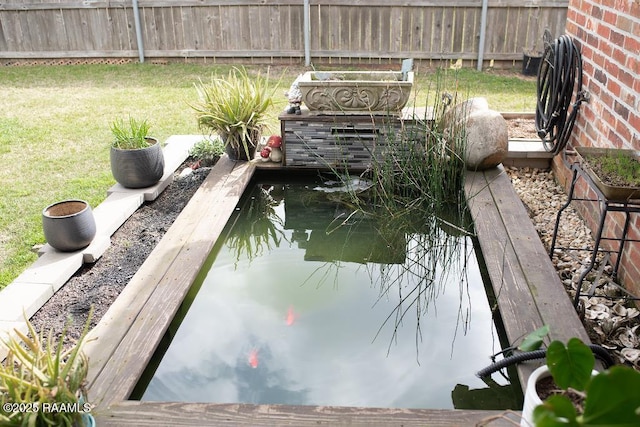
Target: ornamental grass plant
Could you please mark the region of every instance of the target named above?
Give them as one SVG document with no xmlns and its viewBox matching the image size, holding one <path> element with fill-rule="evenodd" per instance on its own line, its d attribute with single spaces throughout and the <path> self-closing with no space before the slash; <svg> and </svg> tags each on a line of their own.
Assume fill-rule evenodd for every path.
<svg viewBox="0 0 640 427">
<path fill-rule="evenodd" d="M 226 77 L 214 76 L 206 83 L 201 80 L 195 84 L 198 100 L 190 104 L 195 111 L 199 127 L 208 132 L 218 134 L 226 145 L 244 154 L 246 158 L 251 159 L 263 131 L 268 123 L 268 113 L 273 103 L 273 92 L 270 88 L 268 72 L 265 77 L 261 74 L 250 76 L 244 67 L 231 69 Z"/>
<path fill-rule="evenodd" d="M 148 147 L 151 145 L 148 139 L 148 135 L 150 126 L 147 120 L 139 120 L 130 116 L 127 121 L 122 118 L 116 118 L 110 125 L 110 129 L 114 138 L 112 146 L 119 149 L 140 149 Z"/>
</svg>

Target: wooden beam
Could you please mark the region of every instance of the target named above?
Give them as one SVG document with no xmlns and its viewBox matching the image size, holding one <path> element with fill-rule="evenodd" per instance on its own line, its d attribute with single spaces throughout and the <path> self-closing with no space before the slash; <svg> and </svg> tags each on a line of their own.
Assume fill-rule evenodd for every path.
<svg viewBox="0 0 640 427">
<path fill-rule="evenodd" d="M 85 349 L 90 361 L 89 383 L 91 401 L 98 404 L 126 400 L 152 355 L 155 349 L 220 234 L 256 168 L 250 163 L 236 163 L 223 156 L 149 257 L 99 323 L 92 331 Z"/>
<path fill-rule="evenodd" d="M 518 413 L 508 415 L 503 412 L 495 411 L 400 409 L 344 407 L 273 405 L 181 403 L 141 402 L 121 402 L 106 410 L 96 414 L 97 426 L 121 426 L 125 425 L 138 426 L 222 426 L 226 425 L 243 426 L 281 426 L 286 425 L 302 427 L 309 426 L 383 426 L 387 427 L 400 426 L 472 426 L 496 417 L 489 425 L 497 427 L 515 425 L 500 417 L 505 416 L 519 423 Z"/>
</svg>

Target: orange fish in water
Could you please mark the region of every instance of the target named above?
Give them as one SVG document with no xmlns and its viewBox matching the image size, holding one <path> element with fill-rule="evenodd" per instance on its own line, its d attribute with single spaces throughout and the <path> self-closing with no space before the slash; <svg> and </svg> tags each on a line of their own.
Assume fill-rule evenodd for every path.
<svg viewBox="0 0 640 427">
<path fill-rule="evenodd" d="M 297 316 L 293 309 L 293 306 L 289 306 L 287 313 L 286 320 L 286 325 L 289 326 L 293 325 L 293 324 L 295 321 Z"/>
<path fill-rule="evenodd" d="M 257 368 L 258 366 L 258 353 L 257 349 L 252 349 L 250 353 L 249 354 L 248 361 L 249 365 L 253 368 Z"/>
</svg>

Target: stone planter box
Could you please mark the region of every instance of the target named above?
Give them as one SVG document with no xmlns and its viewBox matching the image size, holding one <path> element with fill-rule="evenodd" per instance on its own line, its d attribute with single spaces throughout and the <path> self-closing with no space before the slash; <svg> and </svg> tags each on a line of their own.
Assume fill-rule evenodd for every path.
<svg viewBox="0 0 640 427">
<path fill-rule="evenodd" d="M 414 72 L 396 72 L 390 71 L 384 72 L 338 71 L 334 72 L 324 71 L 316 71 L 314 72 L 307 72 L 300 78 L 298 85 L 302 95 L 302 100 L 312 114 L 396 114 L 406 105 L 412 89 Z"/>
</svg>

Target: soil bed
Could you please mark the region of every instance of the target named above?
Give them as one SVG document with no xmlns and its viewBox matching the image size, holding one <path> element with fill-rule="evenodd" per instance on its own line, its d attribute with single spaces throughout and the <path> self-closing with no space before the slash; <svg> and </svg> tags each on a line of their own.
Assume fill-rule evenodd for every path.
<svg viewBox="0 0 640 427">
<path fill-rule="evenodd" d="M 211 168 L 207 167 L 200 168 L 185 176 L 178 175 L 187 163 L 174 174 L 174 180 L 155 201 L 143 204 L 111 237 L 111 245 L 95 263 L 83 266 L 31 319 L 37 330 L 53 331 L 57 336 L 69 322 L 67 340 L 77 340 L 87 319 L 90 308 L 95 307 L 90 327 L 95 326 L 118 296 L 122 290 L 144 262 L 207 176 Z"/>
</svg>

